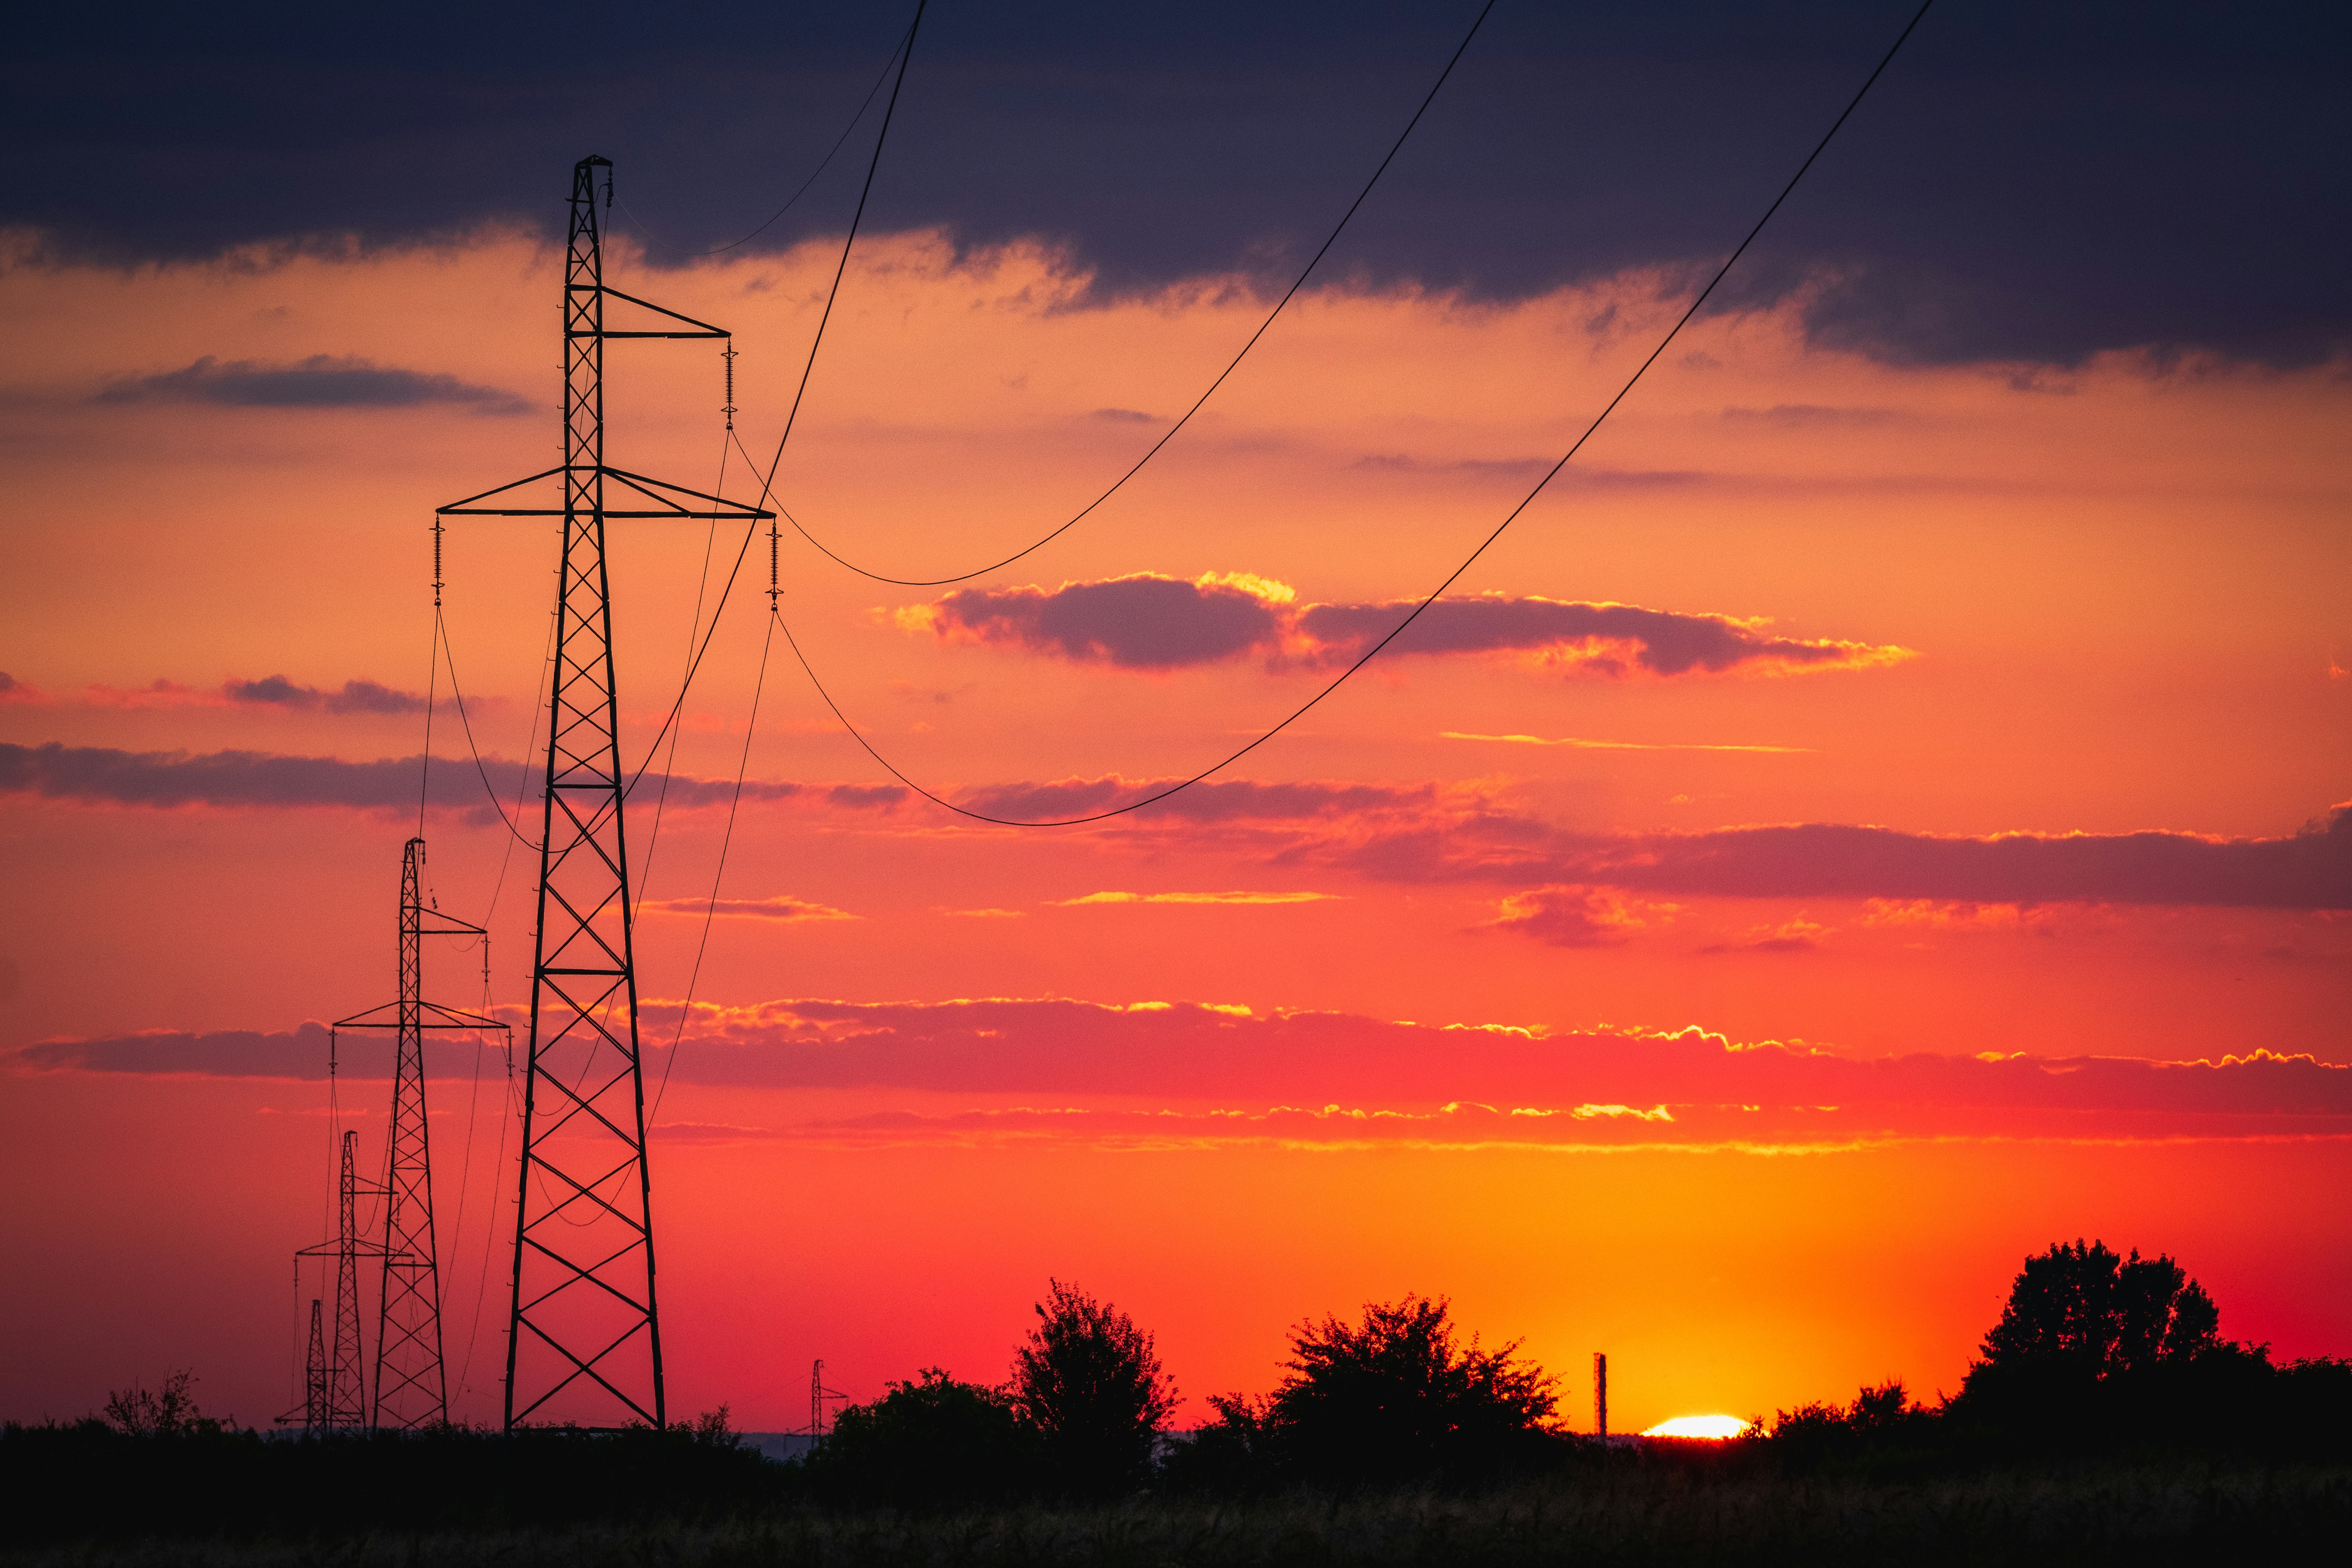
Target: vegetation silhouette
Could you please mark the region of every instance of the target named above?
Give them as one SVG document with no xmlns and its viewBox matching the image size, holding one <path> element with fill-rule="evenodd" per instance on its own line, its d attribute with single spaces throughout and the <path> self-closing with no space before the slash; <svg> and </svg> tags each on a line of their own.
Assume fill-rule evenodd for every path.
<svg viewBox="0 0 2352 1568">
<path fill-rule="evenodd" d="M 1160 1436 L 1177 1406 L 1177 1387 L 1160 1366 L 1152 1335 L 1137 1328 L 1128 1313 L 1049 1278 L 1046 1300 L 1034 1308 L 1040 1321 L 1015 1352 L 1011 1391 L 1013 1406 L 1038 1434 L 1050 1489 L 1060 1495 L 1085 1498 L 1115 1497 L 1149 1484 Z"/>
<path fill-rule="evenodd" d="M 129 1390 L 111 1391 L 104 1405 L 106 1420 L 128 1436 L 168 1437 L 201 1434 L 216 1434 L 231 1426 L 230 1421 L 203 1416 L 191 1392 L 195 1377 L 192 1371 L 183 1370 L 168 1373 L 155 1392 L 135 1382 Z"/>
<path fill-rule="evenodd" d="M 2326 1427 L 2347 1413 L 2339 1399 L 2352 1367 L 2325 1360 L 2273 1366 L 2268 1346 L 2226 1339 L 2212 1298 L 2170 1257 L 2120 1256 L 2099 1241 L 2076 1240 L 2028 1258 L 2015 1279 L 2000 1320 L 1987 1333 L 1958 1394 L 1941 1412 L 1948 1439 L 2025 1452 L 2150 1446 L 2209 1450 L 2341 1444 Z"/>
<path fill-rule="evenodd" d="M 1215 1395 L 1211 1424 L 1191 1436 L 1164 1433 L 1174 1396 L 1148 1331 L 1076 1288 L 1052 1280 L 1003 1386 L 965 1383 L 935 1367 L 841 1415 L 831 1440 L 803 1460 L 774 1464 L 739 1439 L 725 1405 L 671 1431 L 263 1435 L 202 1415 L 187 1372 L 110 1395 L 105 1420 L 0 1428 L 0 1467 L 12 1496 L 2 1557 L 93 1565 L 173 1561 L 436 1564 L 933 1563 L 1768 1563 L 2053 1561 L 2152 1564 L 2264 1558 L 2352 1530 L 2352 1362 L 2323 1357 L 2273 1365 L 2268 1347 L 2227 1340 L 2212 1300 L 2177 1263 L 2079 1240 L 2026 1258 L 1957 1396 L 1922 1404 L 1896 1380 L 1781 1411 L 1741 1439 L 1604 1446 L 1557 1426 L 1555 1380 L 1518 1352 L 1461 1338 L 1445 1299 L 1413 1296 L 1294 1326 L 1283 1379 L 1266 1396 Z"/>
<path fill-rule="evenodd" d="M 1531 1473 L 1558 1459 L 1559 1442 L 1550 1425 L 1556 1405 L 1555 1380 L 1538 1366 L 1516 1359 L 1518 1342 L 1485 1351 L 1474 1333 L 1467 1345 L 1458 1344 L 1447 1299 L 1408 1296 L 1393 1303 L 1367 1303 L 1357 1324 L 1331 1316 L 1293 1328 L 1287 1377 L 1266 1397 L 1221 1394 L 1209 1399 L 1217 1419 L 1171 1452 L 1166 1469 L 1179 1489 L 1248 1491 L 1302 1485 L 1338 1489 L 1380 1489 L 1411 1485 L 1482 1486 Z"/>
<path fill-rule="evenodd" d="M 1006 1388 L 958 1381 L 942 1368 L 922 1368 L 915 1380 L 890 1383 L 883 1398 L 841 1410 L 830 1435 L 802 1466 L 820 1497 L 835 1503 L 934 1511 L 998 1502 L 1034 1493 L 1039 1488 L 1045 1445 Z"/>
</svg>

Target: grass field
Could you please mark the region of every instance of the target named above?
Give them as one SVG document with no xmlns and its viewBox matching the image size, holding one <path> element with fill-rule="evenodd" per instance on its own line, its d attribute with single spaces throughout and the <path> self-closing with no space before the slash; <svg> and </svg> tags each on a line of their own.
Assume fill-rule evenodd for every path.
<svg viewBox="0 0 2352 1568">
<path fill-rule="evenodd" d="M 166 1563 L 235 1568 L 595 1568 L 997 1564 L 1113 1565 L 1759 1563 L 2245 1563 L 2338 1550 L 2352 1527 L 2352 1466 L 2263 1466 L 2172 1462 L 2073 1468 L 1916 1481 L 1718 1476 L 1633 1466 L 1475 1499 L 1422 1495 L 1341 1500 L 1299 1497 L 1237 1504 L 1148 1500 L 1091 1510 L 1033 1507 L 930 1516 L 784 1508 L 713 1521 L 422 1535 L 386 1531 L 345 1539 L 78 1541 L 0 1554 L 10 1568 L 160 1568 Z"/>
</svg>

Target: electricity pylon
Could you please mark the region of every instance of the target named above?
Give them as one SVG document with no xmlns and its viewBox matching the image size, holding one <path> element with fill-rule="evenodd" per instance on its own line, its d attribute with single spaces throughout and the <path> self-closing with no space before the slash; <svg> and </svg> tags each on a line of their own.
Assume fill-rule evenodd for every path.
<svg viewBox="0 0 2352 1568">
<path fill-rule="evenodd" d="M 826 1386 L 824 1380 L 824 1362 L 822 1358 L 814 1360 L 811 1380 L 811 1425 L 809 1431 L 812 1449 L 821 1446 L 825 1435 L 828 1415 L 826 1404 L 845 1400 L 849 1396 Z"/>
<path fill-rule="evenodd" d="M 297 1412 L 289 1412 L 276 1418 L 277 1425 L 289 1426 L 299 1419 L 304 1436 L 317 1436 L 326 1428 L 331 1384 L 329 1363 L 323 1331 L 320 1298 L 311 1299 L 309 1334 L 305 1364 L 303 1402 Z"/>
<path fill-rule="evenodd" d="M 305 1371 L 304 1433 L 315 1436 L 326 1427 L 331 1387 L 328 1361 L 322 1324 L 320 1298 L 313 1298 L 310 1306 L 310 1331 Z"/>
<path fill-rule="evenodd" d="M 358 1239 L 357 1198 L 362 1192 L 381 1196 L 384 1189 L 360 1183 L 356 1164 L 356 1130 L 345 1130 L 341 1140 L 338 1197 L 339 1226 L 336 1240 L 297 1252 L 297 1257 L 332 1257 L 336 1263 L 334 1342 L 325 1365 L 323 1395 L 316 1400 L 321 1429 L 361 1430 L 369 1426 L 369 1405 L 363 1361 L 358 1275 L 360 1256 L 380 1256 L 380 1247 Z"/>
<path fill-rule="evenodd" d="M 423 1053 L 424 1031 L 507 1029 L 495 1019 L 425 1001 L 422 997 L 422 938 L 428 935 L 487 937 L 481 929 L 427 906 L 420 890 L 426 842 L 413 837 L 404 846 L 399 914 L 399 995 L 396 1001 L 335 1023 L 333 1030 L 396 1028 L 397 1045 L 388 1140 L 385 1212 L 374 1379 L 374 1425 L 399 1430 L 447 1424 L 447 1407 Z"/>
<path fill-rule="evenodd" d="M 592 155 L 574 166 L 562 309 L 565 372 L 562 466 L 437 509 L 437 514 L 563 519 L 542 805 L 541 858 L 508 1351 L 505 1420 L 509 1429 L 537 1417 L 590 1427 L 666 1424 L 633 941 L 633 913 L 624 823 L 627 786 L 619 754 L 605 532 L 608 518 L 768 520 L 775 514 L 607 466 L 604 459 L 604 342 L 622 338 L 730 339 L 727 331 L 621 293 L 603 281 L 596 176 L 610 161 Z M 512 491 L 561 476 L 561 506 L 525 506 Z M 650 327 L 607 327 L 608 300 L 651 314 Z"/>
</svg>

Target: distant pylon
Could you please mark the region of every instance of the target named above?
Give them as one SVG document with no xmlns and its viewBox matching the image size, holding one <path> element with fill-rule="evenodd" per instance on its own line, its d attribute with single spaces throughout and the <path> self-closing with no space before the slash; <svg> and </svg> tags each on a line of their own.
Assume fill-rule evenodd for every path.
<svg viewBox="0 0 2352 1568">
<path fill-rule="evenodd" d="M 1598 1437 L 1605 1440 L 1608 1435 L 1607 1358 L 1604 1352 L 1594 1352 L 1592 1359 L 1593 1368 L 1595 1430 Z"/>
<path fill-rule="evenodd" d="M 328 1355 L 324 1335 L 320 1298 L 313 1298 L 310 1304 L 309 1341 L 305 1377 L 304 1432 L 308 1435 L 316 1435 L 326 1427 L 331 1387 Z"/>
<path fill-rule="evenodd" d="M 427 907 L 421 889 L 426 842 L 413 837 L 404 846 L 399 914 L 399 998 L 393 1003 L 337 1022 L 335 1029 L 394 1027 L 398 1033 L 389 1129 L 385 1213 L 374 1381 L 375 1425 L 398 1430 L 446 1424 L 447 1407 L 422 1041 L 425 1029 L 506 1029 L 497 1020 L 425 1001 L 422 996 L 422 938 L 426 935 L 486 936 L 482 929 Z"/>
<path fill-rule="evenodd" d="M 315 1436 L 325 1429 L 331 1384 L 330 1365 L 323 1328 L 321 1299 L 314 1297 L 310 1304 L 310 1322 L 303 1385 L 303 1402 L 298 1408 L 276 1418 L 278 1426 L 291 1425 L 299 1419 L 305 1436 Z"/>
<path fill-rule="evenodd" d="M 565 374 L 562 466 L 437 509 L 436 515 L 562 517 L 562 536 L 541 818 L 541 860 L 507 1363 L 506 1426 L 554 1419 L 592 1428 L 666 1423 L 633 941 L 633 910 L 623 816 L 629 783 L 621 759 L 604 524 L 611 518 L 767 519 L 775 514 L 606 466 L 604 447 L 603 348 L 606 338 L 732 338 L 725 330 L 651 305 L 604 284 L 596 184 L 610 161 L 591 155 L 574 165 L 562 310 Z M 561 506 L 528 506 L 511 492 L 561 476 Z M 644 329 L 607 328 L 608 300 L 660 319 Z M 625 508 L 607 510 L 608 480 Z"/>
<path fill-rule="evenodd" d="M 845 1399 L 848 1395 L 826 1387 L 823 1376 L 824 1360 L 818 1357 L 813 1363 L 811 1381 L 811 1422 L 809 1432 L 812 1447 L 821 1445 L 825 1434 L 828 1413 L 825 1408 L 827 1402 Z"/>
<path fill-rule="evenodd" d="M 362 1190 L 379 1195 L 383 1189 L 361 1184 L 356 1173 L 356 1130 L 345 1130 L 341 1140 L 338 1203 L 339 1222 L 336 1240 L 299 1251 L 297 1257 L 332 1257 L 335 1260 L 333 1347 L 327 1356 L 320 1429 L 358 1430 L 369 1426 L 369 1412 L 359 1301 L 358 1260 L 362 1255 L 377 1256 L 381 1249 L 358 1238 L 357 1199 Z"/>
</svg>

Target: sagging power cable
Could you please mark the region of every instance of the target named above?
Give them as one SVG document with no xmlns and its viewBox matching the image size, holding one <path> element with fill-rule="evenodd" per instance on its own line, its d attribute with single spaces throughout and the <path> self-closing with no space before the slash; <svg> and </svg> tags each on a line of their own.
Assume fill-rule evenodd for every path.
<svg viewBox="0 0 2352 1568">
<path fill-rule="evenodd" d="M 1166 447 L 1228 379 L 1301 289 L 1343 233 L 1423 119 L 1495 6 L 1496 0 L 1488 0 L 1387 153 L 1327 237 L 1263 321 L 1206 388 L 1135 462 L 1085 507 L 1029 545 L 989 564 L 935 579 L 904 579 L 868 570 L 841 556 L 794 519 L 791 526 L 817 551 L 848 571 L 875 581 L 901 586 L 924 587 L 950 585 L 995 572 L 1043 548 L 1105 504 Z M 881 144 L 877 141 L 874 157 L 878 163 Z"/>
<path fill-rule="evenodd" d="M 762 496 L 772 493 L 774 478 L 792 433 L 869 197 L 880 155 L 895 114 L 916 35 L 929 2 L 920 0 L 897 59 L 898 69 L 860 195 L 811 348 L 773 457 L 762 478 Z M 698 649 L 690 662 L 679 693 L 640 765 L 635 769 L 623 793 L 624 801 L 635 789 L 671 727 L 677 722 L 690 688 L 726 607 L 756 530 L 756 521 L 749 524 Z M 760 467 L 734 437 L 736 447 L 755 470 Z M 730 414 L 727 429 L 734 429 Z"/>
<path fill-rule="evenodd" d="M 736 240 L 709 249 L 686 253 L 685 259 L 696 259 L 723 254 L 750 243 L 779 221 L 806 195 L 840 151 L 866 113 L 901 53 L 911 39 L 911 29 L 901 35 L 873 85 L 845 128 L 804 181 L 780 208 L 755 228 Z M 654 230 L 641 221 L 625 200 L 618 204 L 635 226 L 650 239 L 656 237 Z"/>
<path fill-rule="evenodd" d="M 1530 490 L 1450 574 L 1377 642 L 1291 713 L 1234 752 L 1189 777 L 1111 809 L 1066 818 L 1030 820 L 1003 817 L 958 805 L 909 777 L 877 750 L 835 703 L 785 623 L 778 621 L 810 681 L 842 726 L 875 761 L 900 783 L 931 803 L 966 818 L 998 826 L 1028 828 L 1066 827 L 1097 822 L 1141 809 L 1212 777 L 1275 737 L 1325 700 L 1381 653 L 1451 587 L 1517 521 L 1597 431 L 1699 310 L 1784 204 L 1888 67 L 1927 13 L 1934 0 L 1926 0 L 1769 205 L 1629 378 Z M 771 504 L 764 492 L 761 505 Z"/>
</svg>

